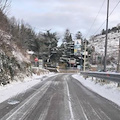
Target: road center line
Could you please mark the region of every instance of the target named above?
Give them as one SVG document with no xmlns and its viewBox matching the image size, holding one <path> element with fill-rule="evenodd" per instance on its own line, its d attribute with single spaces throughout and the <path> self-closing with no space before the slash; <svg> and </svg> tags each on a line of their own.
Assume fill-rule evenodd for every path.
<svg viewBox="0 0 120 120">
<path fill-rule="evenodd" d="M 71 120 L 76 120 L 74 118 L 72 106 L 71 101 L 69 90 L 68 85 L 66 80 L 67 91 L 68 97 L 69 107 L 71 118 Z"/>
</svg>

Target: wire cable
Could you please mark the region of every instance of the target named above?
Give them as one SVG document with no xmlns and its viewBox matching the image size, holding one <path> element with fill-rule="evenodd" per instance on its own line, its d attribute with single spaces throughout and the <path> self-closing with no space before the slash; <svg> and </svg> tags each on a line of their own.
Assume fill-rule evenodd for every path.
<svg viewBox="0 0 120 120">
<path fill-rule="evenodd" d="M 113 9 L 110 13 L 108 17 L 109 18 L 117 7 L 119 5 L 120 1 L 120 0 L 119 0 L 115 7 Z M 100 26 L 97 30 L 97 31 L 93 33 L 96 34 L 101 28 L 105 23 L 107 21 L 105 20 Z"/>
<path fill-rule="evenodd" d="M 118 2 L 109 15 L 110 16 L 114 11 L 116 9 L 120 2 L 120 0 Z"/>
<path fill-rule="evenodd" d="M 97 14 L 95 18 L 88 31 L 86 35 L 85 36 L 87 37 L 90 31 L 95 23 L 95 21 L 96 21 L 99 14 L 100 13 L 103 6 L 106 0 L 104 0 Z"/>
</svg>

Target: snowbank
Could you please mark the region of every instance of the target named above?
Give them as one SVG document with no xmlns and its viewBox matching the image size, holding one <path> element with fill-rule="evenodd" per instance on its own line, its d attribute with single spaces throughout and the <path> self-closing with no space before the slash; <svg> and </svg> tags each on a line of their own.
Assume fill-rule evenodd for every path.
<svg viewBox="0 0 120 120">
<path fill-rule="evenodd" d="M 109 84 L 105 84 L 103 85 L 99 83 L 94 83 L 96 82 L 91 80 L 93 79 L 89 78 L 85 80 L 81 75 L 77 74 L 71 76 L 79 81 L 85 86 L 91 90 L 97 93 L 107 99 L 115 103 L 120 106 L 120 88 L 118 88 L 117 89 L 116 84 L 113 83 Z"/>
<path fill-rule="evenodd" d="M 16 95 L 25 91 L 31 87 L 39 83 L 40 82 L 41 82 L 43 76 L 51 77 L 52 76 L 56 74 L 53 73 L 48 73 L 50 74 L 39 75 L 41 76 L 34 75 L 31 77 L 29 77 L 25 78 L 23 82 L 19 81 L 15 81 L 10 84 L 9 84 L 5 86 L 0 86 L 0 103 L 10 98 L 11 97 Z"/>
</svg>

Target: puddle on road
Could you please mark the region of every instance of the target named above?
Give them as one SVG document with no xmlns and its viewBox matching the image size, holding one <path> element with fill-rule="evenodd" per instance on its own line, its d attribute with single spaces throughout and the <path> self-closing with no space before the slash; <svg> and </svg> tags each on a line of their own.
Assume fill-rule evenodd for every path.
<svg viewBox="0 0 120 120">
<path fill-rule="evenodd" d="M 9 103 L 7 104 L 14 105 L 19 103 L 21 102 L 16 100 L 12 100 L 7 102 Z"/>
</svg>

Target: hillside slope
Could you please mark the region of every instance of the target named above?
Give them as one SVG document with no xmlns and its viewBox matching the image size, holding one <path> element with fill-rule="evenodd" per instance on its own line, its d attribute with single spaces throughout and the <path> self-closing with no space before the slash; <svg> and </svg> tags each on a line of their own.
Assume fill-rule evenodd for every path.
<svg viewBox="0 0 120 120">
<path fill-rule="evenodd" d="M 115 32 L 112 32 L 108 34 L 108 39 L 107 54 L 108 58 L 110 58 L 110 57 L 114 59 L 114 62 L 116 62 L 118 58 L 118 54 L 119 44 L 120 33 L 117 32 L 119 31 Z M 101 55 L 105 56 L 104 55 L 105 43 L 105 35 L 99 35 L 95 36 L 90 39 L 90 44 L 94 46 L 95 47 L 95 51 Z"/>
<path fill-rule="evenodd" d="M 21 79 L 19 78 L 25 75 L 28 75 L 29 74 L 29 70 L 28 68 L 30 63 L 29 58 L 29 56 L 21 49 L 19 47 L 15 42 L 13 36 L 1 30 L 0 31 L 0 79 L 1 77 L 0 82 L 0 84 L 6 84 L 12 80 L 15 80 L 17 75 L 17 79 Z"/>
</svg>

